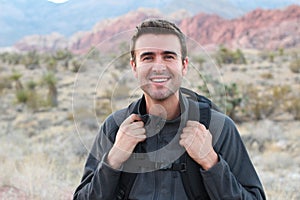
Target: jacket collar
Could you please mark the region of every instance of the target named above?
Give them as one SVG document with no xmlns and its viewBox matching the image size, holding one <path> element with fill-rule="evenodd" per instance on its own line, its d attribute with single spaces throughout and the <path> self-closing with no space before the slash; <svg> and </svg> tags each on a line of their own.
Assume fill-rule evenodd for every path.
<svg viewBox="0 0 300 200">
<path fill-rule="evenodd" d="M 144 94 L 141 98 L 131 104 L 129 108 L 129 112 L 132 113 L 138 114 L 142 119 L 146 123 L 150 115 L 147 113 L 146 112 L 146 102 Z M 180 116 L 175 119 L 173 120 L 176 120 L 176 119 L 184 117 L 186 119 L 187 119 L 188 113 L 189 102 L 187 98 L 179 91 L 179 92 L 180 110 L 181 108 Z M 154 117 L 158 117 L 159 118 L 158 116 L 154 116 Z M 170 120 L 168 121 L 174 121 L 172 120 Z M 153 117 L 152 115 L 151 117 Z"/>
</svg>

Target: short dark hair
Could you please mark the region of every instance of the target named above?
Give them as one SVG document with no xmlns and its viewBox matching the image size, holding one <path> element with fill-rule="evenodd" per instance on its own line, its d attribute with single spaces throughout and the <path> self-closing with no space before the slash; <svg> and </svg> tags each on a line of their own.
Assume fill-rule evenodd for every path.
<svg viewBox="0 0 300 200">
<path fill-rule="evenodd" d="M 149 19 L 144 21 L 136 27 L 136 31 L 134 35 L 132 36 L 131 41 L 130 49 L 131 55 L 132 60 L 135 62 L 135 45 L 137 40 L 141 35 L 146 34 L 172 34 L 177 36 L 180 42 L 181 48 L 182 63 L 185 58 L 186 58 L 187 54 L 187 52 L 186 41 L 185 36 L 179 28 L 173 23 L 166 20 L 160 19 Z"/>
</svg>

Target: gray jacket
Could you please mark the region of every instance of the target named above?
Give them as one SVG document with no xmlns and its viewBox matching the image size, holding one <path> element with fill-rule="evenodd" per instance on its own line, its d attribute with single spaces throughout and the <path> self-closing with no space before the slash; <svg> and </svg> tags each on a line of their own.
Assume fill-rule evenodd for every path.
<svg viewBox="0 0 300 200">
<path fill-rule="evenodd" d="M 84 199 L 115 200 L 119 188 L 120 176 L 122 171 L 127 171 L 140 169 L 129 194 L 129 199 L 152 200 L 188 200 L 179 171 L 162 170 L 153 168 L 147 169 L 147 165 L 139 167 L 135 164 L 130 163 L 121 170 L 113 170 L 106 162 L 106 156 L 112 145 L 119 126 L 125 118 L 135 110 L 138 110 L 138 115 L 145 116 L 144 103 L 144 98 L 142 98 L 132 104 L 127 108 L 116 112 L 109 116 L 100 129 L 86 163 L 82 180 L 80 184 L 75 191 L 73 199 Z M 213 146 L 219 157 L 219 162 L 209 170 L 205 171 L 199 165 L 199 170 L 202 177 L 203 183 L 200 187 L 204 190 L 207 196 L 201 199 L 265 199 L 263 188 L 257 175 L 238 132 L 232 120 L 221 113 L 211 110 L 211 121 L 209 129 L 213 136 Z M 181 116 L 174 120 L 169 121 L 165 121 L 154 116 L 148 116 L 149 119 L 145 126 L 147 134 L 147 138 L 143 146 L 144 152 L 149 152 L 148 159 L 154 162 L 159 161 L 164 161 L 169 164 L 177 155 L 181 147 L 170 146 L 170 144 L 178 144 L 178 138 L 185 123 L 188 118 L 188 109 L 190 102 L 185 97 L 181 96 Z M 167 150 L 172 148 L 172 152 Z"/>
</svg>

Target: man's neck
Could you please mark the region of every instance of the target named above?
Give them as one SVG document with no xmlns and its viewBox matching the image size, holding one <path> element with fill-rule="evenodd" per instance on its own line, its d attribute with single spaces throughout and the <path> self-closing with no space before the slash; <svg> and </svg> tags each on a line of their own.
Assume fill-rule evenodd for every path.
<svg viewBox="0 0 300 200">
<path fill-rule="evenodd" d="M 161 117 L 165 119 L 170 120 L 174 119 L 180 115 L 180 109 L 179 94 L 178 92 L 164 100 L 157 100 L 153 99 L 149 96 L 145 94 L 146 105 L 146 109 L 147 113 L 153 115 Z"/>
</svg>

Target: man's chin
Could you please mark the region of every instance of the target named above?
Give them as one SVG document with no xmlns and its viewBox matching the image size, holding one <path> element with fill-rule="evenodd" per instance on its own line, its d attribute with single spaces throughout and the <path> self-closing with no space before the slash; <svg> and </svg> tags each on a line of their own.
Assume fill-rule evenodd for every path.
<svg viewBox="0 0 300 200">
<path fill-rule="evenodd" d="M 176 93 L 168 89 L 166 89 L 164 90 L 155 91 L 145 92 L 149 97 L 150 95 L 151 99 L 158 101 L 164 101 L 170 97 L 171 96 L 175 94 Z"/>
</svg>

